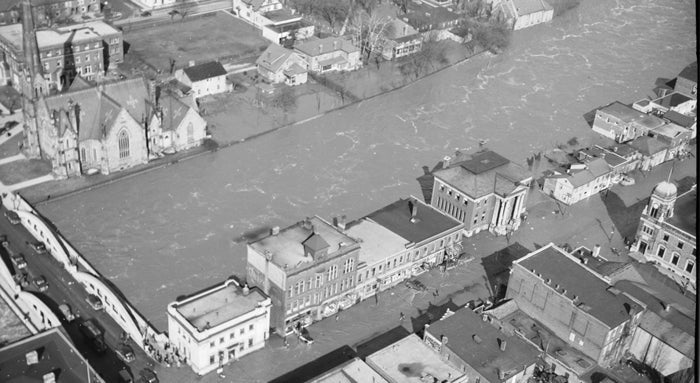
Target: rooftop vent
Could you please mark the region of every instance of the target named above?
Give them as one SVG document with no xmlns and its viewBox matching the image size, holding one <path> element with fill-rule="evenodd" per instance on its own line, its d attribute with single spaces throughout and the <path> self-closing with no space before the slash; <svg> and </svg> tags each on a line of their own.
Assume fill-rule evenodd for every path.
<svg viewBox="0 0 700 383">
<path fill-rule="evenodd" d="M 546 284 L 550 285 L 551 283 L 551 279 L 549 278 L 548 277 L 545 281 Z"/>
<path fill-rule="evenodd" d="M 42 378 L 44 383 L 54 383 L 56 382 L 56 378 L 54 372 L 51 372 L 44 374 Z"/>
<path fill-rule="evenodd" d="M 278 226 L 273 226 L 271 230 L 271 235 L 273 236 L 278 235 L 280 231 L 280 227 Z"/>
<path fill-rule="evenodd" d="M 250 290 L 247 283 L 246 283 L 242 289 L 242 293 L 245 297 L 246 296 L 249 294 Z"/>
<path fill-rule="evenodd" d="M 505 352 L 507 344 L 507 341 L 504 339 L 499 339 L 499 346 L 501 351 L 504 352 Z"/>
<path fill-rule="evenodd" d="M 37 363 L 39 362 L 38 355 L 38 351 L 37 353 L 36 349 L 25 354 L 26 361 L 27 365 L 39 364 Z"/>
<path fill-rule="evenodd" d="M 472 338 L 475 343 L 480 344 L 482 343 L 482 340 L 477 334 L 473 334 Z"/>
</svg>

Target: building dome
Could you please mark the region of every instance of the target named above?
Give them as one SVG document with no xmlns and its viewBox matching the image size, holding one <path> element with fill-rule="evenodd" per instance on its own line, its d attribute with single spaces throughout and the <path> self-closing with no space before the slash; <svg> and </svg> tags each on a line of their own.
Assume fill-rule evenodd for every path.
<svg viewBox="0 0 700 383">
<path fill-rule="evenodd" d="M 663 199 L 666 199 L 675 197 L 677 193 L 677 187 L 673 184 L 667 181 L 663 181 L 656 186 L 653 192 L 653 194 Z"/>
</svg>

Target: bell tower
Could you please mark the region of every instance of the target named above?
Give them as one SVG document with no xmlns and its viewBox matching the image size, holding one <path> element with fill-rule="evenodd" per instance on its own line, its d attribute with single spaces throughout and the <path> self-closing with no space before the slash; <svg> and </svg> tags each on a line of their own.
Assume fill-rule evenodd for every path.
<svg viewBox="0 0 700 383">
<path fill-rule="evenodd" d="M 668 181 L 661 181 L 654 189 L 650 197 L 648 206 L 644 209 L 644 213 L 648 215 L 651 218 L 660 220 L 664 220 L 673 216 L 674 207 L 677 196 L 677 187 L 672 183 Z"/>
</svg>

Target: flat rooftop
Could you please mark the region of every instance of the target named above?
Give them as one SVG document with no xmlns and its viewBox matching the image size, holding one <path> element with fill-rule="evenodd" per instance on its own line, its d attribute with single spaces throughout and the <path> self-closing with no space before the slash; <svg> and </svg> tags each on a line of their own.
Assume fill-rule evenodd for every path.
<svg viewBox="0 0 700 383">
<path fill-rule="evenodd" d="M 334 369 L 306 382 L 309 383 L 357 383 L 361 382 L 384 383 L 390 383 L 360 359 L 356 357 L 352 360 Z"/>
<path fill-rule="evenodd" d="M 634 122 L 650 129 L 663 124 L 664 122 L 661 118 L 638 111 L 629 106 L 616 101 L 613 103 L 600 109 L 600 111 L 614 116 L 626 123 L 630 123 Z"/>
<path fill-rule="evenodd" d="M 433 323 L 425 330 L 439 340 L 445 335 L 448 339 L 447 347 L 459 357 L 491 382 L 499 382 L 499 370 L 510 376 L 521 372 L 538 361 L 539 349 L 514 335 L 508 335 L 500 331 L 489 322 L 485 322 L 469 308 L 462 308 L 449 317 Z M 500 341 L 506 341 L 505 351 L 500 350 Z M 479 341 L 475 341 L 474 336 L 477 336 Z"/>
<path fill-rule="evenodd" d="M 247 295 L 243 294 L 242 290 L 235 282 L 227 282 L 227 284 L 213 288 L 203 293 L 174 304 L 173 307 L 201 332 L 207 328 L 211 328 L 240 316 L 255 309 L 259 303 L 268 298 L 255 287 L 250 288 Z"/>
<path fill-rule="evenodd" d="M 557 291 L 566 295 L 569 299 L 578 296 L 578 307 L 603 322 L 611 328 L 615 327 L 629 319 L 629 310 L 636 306 L 638 311 L 641 309 L 634 301 L 623 294 L 608 290 L 611 286 L 588 269 L 572 256 L 571 256 L 550 244 L 514 262 L 521 265 L 530 272 L 540 275 L 542 279 L 551 279 L 550 286 L 553 288 L 558 285 Z"/>
<path fill-rule="evenodd" d="M 23 29 L 21 23 L 12 24 L 3 26 L 0 26 L 0 36 L 4 41 L 10 45 L 12 49 L 18 52 L 22 51 L 23 47 L 23 35 L 22 33 Z"/>
<path fill-rule="evenodd" d="M 682 195 L 677 198 L 674 207 L 674 213 L 673 217 L 666 219 L 668 223 L 678 228 L 695 237 L 697 232 L 697 189 L 692 189 L 692 190 Z"/>
<path fill-rule="evenodd" d="M 439 381 L 452 382 L 462 377 L 462 373 L 442 360 L 439 354 L 426 345 L 417 335 L 412 334 L 370 355 L 366 359 L 367 364 L 380 371 L 393 382 L 400 383 L 424 383 L 423 377 L 430 375 Z"/>
<path fill-rule="evenodd" d="M 406 240 L 414 243 L 418 243 L 455 228 L 463 224 L 461 222 L 447 215 L 428 205 L 414 197 L 403 198 L 376 211 L 367 215 L 366 217 L 390 230 Z M 415 219 L 412 219 L 411 207 L 416 209 Z"/>
<path fill-rule="evenodd" d="M 671 122 L 668 123 L 653 129 L 651 132 L 660 135 L 667 137 L 671 139 L 675 138 L 683 134 L 687 134 L 690 138 L 690 130 L 686 128 Z"/>
<path fill-rule="evenodd" d="M 100 36 L 92 30 L 88 28 L 81 29 L 78 29 L 62 31 L 52 30 L 47 29 L 43 30 L 38 30 L 36 33 L 37 44 L 40 49 L 44 47 L 63 46 L 68 43 L 78 43 L 101 40 Z"/>
<path fill-rule="evenodd" d="M 93 370 L 91 379 L 87 376 L 88 370 L 92 369 L 65 334 L 61 328 L 54 328 L 29 337 L 4 347 L 0 349 L 0 381 L 7 382 L 43 382 L 43 376 L 48 373 L 58 371 L 56 378 L 56 383 L 73 383 L 102 382 L 96 378 Z M 36 364 L 28 365 L 26 354 L 33 351 L 37 351 L 38 360 Z"/>
<path fill-rule="evenodd" d="M 501 195 L 507 195 L 514 191 L 520 184 L 531 178 L 521 166 L 515 164 L 494 152 L 489 150 L 469 155 L 458 153 L 453 164 L 446 168 L 433 173 L 435 177 L 440 179 L 474 199 L 480 198 L 495 193 Z"/>
<path fill-rule="evenodd" d="M 64 32 L 78 29 L 82 29 L 86 28 L 91 30 L 99 35 L 103 36 L 108 35 L 117 34 L 122 33 L 111 25 L 103 21 L 97 20 L 83 23 L 73 24 L 66 26 L 55 28 L 58 30 Z"/>
<path fill-rule="evenodd" d="M 331 257 L 338 252 L 352 246 L 358 246 L 356 241 L 316 215 L 307 221 L 305 220 L 283 229 L 277 235 L 270 235 L 248 245 L 260 254 L 271 254 L 271 260 L 275 265 L 292 269 L 300 268 L 315 263 L 313 258 L 305 256 L 303 243 L 314 234 L 322 239 L 328 246 L 328 255 Z"/>
<path fill-rule="evenodd" d="M 365 218 L 348 224 L 346 234 L 360 241 L 361 243 L 359 258 L 359 262 L 363 262 L 369 265 L 380 261 L 406 250 L 406 246 L 409 242 L 407 240 L 381 225 L 369 219 Z"/>
</svg>

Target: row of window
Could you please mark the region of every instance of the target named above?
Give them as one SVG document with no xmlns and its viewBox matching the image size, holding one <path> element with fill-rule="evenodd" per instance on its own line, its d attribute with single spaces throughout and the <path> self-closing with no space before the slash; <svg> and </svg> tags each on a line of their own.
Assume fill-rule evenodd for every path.
<svg viewBox="0 0 700 383">
<path fill-rule="evenodd" d="M 675 266 L 678 266 L 680 259 L 680 254 L 674 251 L 671 256 L 670 263 Z M 686 262 L 684 270 L 688 273 L 692 273 L 694 269 L 695 262 L 689 259 Z M 657 256 L 663 260 L 666 252 L 666 247 L 662 245 L 659 245 L 657 251 Z"/>
<path fill-rule="evenodd" d="M 309 291 L 313 288 L 318 288 L 324 285 L 324 274 L 320 273 L 317 273 L 314 278 L 310 278 L 307 280 L 303 280 L 297 281 L 294 285 L 289 287 L 287 291 L 287 297 L 289 298 L 300 295 L 307 291 Z M 327 283 L 338 278 L 339 270 L 338 265 L 331 265 L 325 274 Z M 354 259 L 348 258 L 343 263 L 343 274 L 351 273 L 354 269 Z"/>
<path fill-rule="evenodd" d="M 286 313 L 289 314 L 303 309 L 311 305 L 317 305 L 323 300 L 327 299 L 353 286 L 353 278 L 349 277 L 341 280 L 340 282 L 326 285 L 322 291 L 316 292 L 294 300 L 288 300 L 286 304 Z"/>
<path fill-rule="evenodd" d="M 233 329 L 229 334 L 229 340 L 234 340 L 235 338 L 236 330 L 238 330 L 239 335 L 244 335 L 246 331 L 246 327 L 244 326 L 238 329 Z M 225 339 L 225 335 L 220 337 L 218 340 L 218 344 L 221 345 L 224 343 Z M 211 349 L 212 348 L 216 347 L 217 343 L 215 339 L 214 341 L 210 341 L 209 345 Z M 250 332 L 254 331 L 254 324 L 249 324 L 248 329 Z M 252 339 L 248 340 L 252 346 Z M 178 330 L 179 332 L 179 327 Z"/>
<path fill-rule="evenodd" d="M 216 354 L 211 354 L 210 357 L 209 361 L 210 365 L 213 365 L 223 361 L 223 351 L 222 353 Z M 252 339 L 248 339 L 247 346 L 250 349 L 253 345 L 253 339 L 251 338 Z M 239 353 L 243 352 L 245 348 L 245 344 L 243 343 L 242 342 L 239 348 Z M 217 355 L 219 355 L 221 359 L 221 361 L 217 360 Z"/>
</svg>

